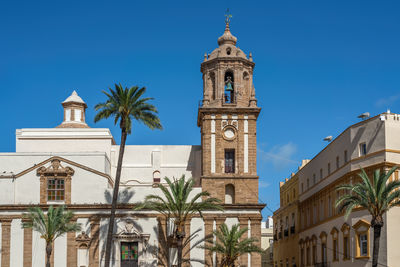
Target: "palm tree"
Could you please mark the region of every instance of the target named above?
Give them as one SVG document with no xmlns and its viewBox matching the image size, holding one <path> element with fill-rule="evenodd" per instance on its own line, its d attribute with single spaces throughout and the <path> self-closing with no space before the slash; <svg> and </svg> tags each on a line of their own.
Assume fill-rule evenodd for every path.
<svg viewBox="0 0 400 267">
<path fill-rule="evenodd" d="M 373 257 L 372 266 L 376 267 L 378 263 L 381 229 L 384 224 L 384 213 L 394 206 L 400 206 L 400 180 L 395 180 L 388 183 L 388 179 L 398 167 L 394 167 L 387 172 L 382 172 L 378 169 L 375 170 L 371 181 L 364 169 L 362 169 L 360 174 L 361 182 L 353 185 L 349 184 L 338 186 L 336 190 L 344 190 L 349 193 L 342 195 L 336 202 L 336 207 L 339 208 L 339 212 L 345 211 L 346 220 L 354 208 L 359 207 L 364 208 L 372 215 L 371 224 L 374 230 Z"/>
<path fill-rule="evenodd" d="M 119 124 L 121 131 L 121 140 L 114 186 L 112 201 L 110 220 L 109 220 L 106 246 L 105 267 L 109 267 L 111 252 L 112 235 L 114 226 L 115 214 L 117 203 L 120 180 L 124 152 L 127 135 L 131 133 L 132 125 L 132 120 L 139 121 L 151 129 L 163 129 L 157 114 L 158 112 L 154 105 L 147 103 L 154 98 L 144 98 L 142 97 L 146 90 L 145 87 L 140 88 L 136 86 L 129 88 L 124 88 L 119 84 L 115 84 L 115 89 L 109 88 L 109 92 L 102 91 L 107 97 L 106 102 L 97 104 L 94 109 L 98 112 L 95 117 L 94 121 L 96 122 L 113 116 L 115 125 L 119 122 Z"/>
<path fill-rule="evenodd" d="M 161 184 L 158 185 L 163 195 L 153 194 L 146 196 L 144 202 L 138 205 L 135 210 L 147 209 L 154 210 L 165 216 L 167 222 L 173 221 L 174 227 L 172 238 L 176 241 L 178 267 L 182 267 L 182 253 L 184 244 L 184 240 L 186 236 L 185 229 L 185 225 L 193 214 L 197 213 L 202 217 L 202 212 L 206 210 L 223 210 L 219 199 L 209 197 L 209 193 L 205 191 L 199 192 L 192 197 L 193 189 L 195 182 L 193 178 L 186 180 L 184 174 L 180 179 L 171 181 L 169 178 L 165 177 L 168 187 Z"/>
<path fill-rule="evenodd" d="M 30 228 L 38 232 L 45 241 L 46 243 L 46 267 L 50 267 L 50 259 L 52 252 L 52 247 L 53 243 L 58 237 L 63 235 L 69 232 L 76 232 L 81 230 L 81 226 L 75 222 L 71 222 L 74 215 L 73 212 L 65 210 L 65 206 L 61 206 L 54 208 L 50 206 L 46 214 L 38 207 L 33 207 L 28 209 L 28 213 L 23 214 L 23 219 L 22 228 Z"/>
<path fill-rule="evenodd" d="M 206 241 L 211 245 L 206 245 L 205 248 L 211 252 L 215 252 L 221 256 L 220 267 L 234 267 L 237 260 L 241 255 L 249 253 L 263 253 L 262 249 L 255 245 L 254 243 L 258 241 L 257 239 L 253 238 L 242 238 L 243 235 L 248 232 L 248 228 L 244 228 L 240 229 L 240 224 L 234 224 L 230 230 L 225 223 L 220 225 L 219 229 L 213 232 L 217 239 L 215 243 L 211 238 Z"/>
</svg>

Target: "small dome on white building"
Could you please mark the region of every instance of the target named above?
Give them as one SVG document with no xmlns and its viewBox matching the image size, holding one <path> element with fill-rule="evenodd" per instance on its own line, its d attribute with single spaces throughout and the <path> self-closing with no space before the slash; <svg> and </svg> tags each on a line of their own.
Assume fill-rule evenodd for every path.
<svg viewBox="0 0 400 267">
<path fill-rule="evenodd" d="M 64 109 L 64 115 L 63 122 L 56 128 L 89 128 L 85 121 L 85 111 L 87 107 L 86 103 L 85 103 L 75 90 L 74 90 L 70 96 L 64 101 L 63 100 L 62 105 Z"/>
</svg>

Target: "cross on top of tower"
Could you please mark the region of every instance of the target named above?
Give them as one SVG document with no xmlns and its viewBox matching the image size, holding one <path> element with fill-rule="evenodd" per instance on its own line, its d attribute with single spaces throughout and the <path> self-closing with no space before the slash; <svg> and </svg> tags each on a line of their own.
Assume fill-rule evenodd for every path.
<svg viewBox="0 0 400 267">
<path fill-rule="evenodd" d="M 225 22 L 228 26 L 230 22 L 230 21 L 232 17 L 232 16 L 229 11 L 229 8 L 227 8 L 225 16 Z"/>
</svg>

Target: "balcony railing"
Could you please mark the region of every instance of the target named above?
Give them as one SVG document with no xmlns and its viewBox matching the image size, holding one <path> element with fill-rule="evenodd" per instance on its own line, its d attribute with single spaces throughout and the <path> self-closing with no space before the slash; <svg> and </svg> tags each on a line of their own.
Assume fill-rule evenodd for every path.
<svg viewBox="0 0 400 267">
<path fill-rule="evenodd" d="M 290 227 L 290 234 L 294 234 L 295 232 L 295 226 L 294 225 Z"/>
</svg>

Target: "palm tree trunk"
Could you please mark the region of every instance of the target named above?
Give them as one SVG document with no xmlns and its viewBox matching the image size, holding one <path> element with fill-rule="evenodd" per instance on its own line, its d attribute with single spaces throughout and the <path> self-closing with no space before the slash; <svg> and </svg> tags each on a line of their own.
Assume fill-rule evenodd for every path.
<svg viewBox="0 0 400 267">
<path fill-rule="evenodd" d="M 183 241 L 181 237 L 178 237 L 177 243 L 177 247 L 178 251 L 177 252 L 177 260 L 178 262 L 177 267 L 181 267 L 182 265 L 182 254 L 183 246 L 182 248 L 183 242 Z"/>
<path fill-rule="evenodd" d="M 375 224 L 377 225 L 374 225 L 374 237 L 373 252 L 373 256 L 372 267 L 377 267 L 378 263 L 379 252 L 380 242 L 381 228 L 383 227 L 379 224 Z"/>
<path fill-rule="evenodd" d="M 112 237 L 114 225 L 115 215 L 117 204 L 119 188 L 121 172 L 122 168 L 123 155 L 124 155 L 125 146 L 127 135 L 126 129 L 122 128 L 121 139 L 119 154 L 118 160 L 115 180 L 113 194 L 111 212 L 108 229 L 106 245 L 105 266 L 105 267 L 109 267 L 110 265 L 111 249 L 112 241 Z"/>
<path fill-rule="evenodd" d="M 50 263 L 50 259 L 52 252 L 52 243 L 50 242 L 46 244 L 46 267 L 50 267 L 51 266 Z"/>
</svg>

